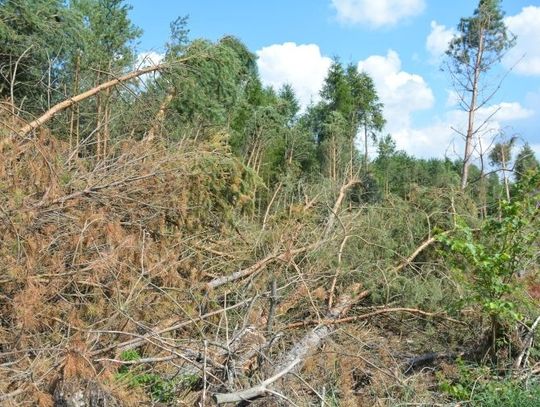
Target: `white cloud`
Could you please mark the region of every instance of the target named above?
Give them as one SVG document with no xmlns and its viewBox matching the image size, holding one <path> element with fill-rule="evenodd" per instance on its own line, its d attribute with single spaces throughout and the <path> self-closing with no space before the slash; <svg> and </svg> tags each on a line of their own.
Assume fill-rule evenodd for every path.
<svg viewBox="0 0 540 407">
<path fill-rule="evenodd" d="M 493 115 L 493 119 L 497 121 L 506 122 L 524 119 L 528 118 L 534 115 L 534 111 L 530 109 L 524 108 L 520 103 L 516 102 L 503 102 L 498 104 L 487 107 L 482 108 L 478 110 L 478 115 L 480 119 L 489 117 L 489 116 Z"/>
<path fill-rule="evenodd" d="M 398 53 L 390 49 L 386 56 L 373 55 L 358 63 L 358 69 L 369 74 L 373 79 L 379 96 L 384 105 L 384 114 L 387 120 L 387 130 L 394 134 L 405 128 L 410 128 L 411 124 L 411 116 L 414 112 L 431 108 L 434 105 L 435 99 L 432 91 L 425 81 L 422 76 L 406 72 L 401 69 L 401 63 Z"/>
<path fill-rule="evenodd" d="M 530 145 L 531 148 L 534 152 L 536 157 L 539 158 L 540 158 L 540 144 L 534 144 Z"/>
<path fill-rule="evenodd" d="M 399 148 L 420 157 L 441 157 L 445 155 L 454 158 L 462 157 L 464 145 L 463 136 L 454 130 L 465 133 L 467 118 L 466 112 L 454 109 L 446 112 L 442 117 L 435 117 L 432 124 L 420 128 L 404 127 L 392 133 Z M 506 125 L 513 121 L 525 119 L 534 115 L 534 111 L 524 108 L 519 102 L 505 102 L 479 109 L 476 116 L 476 127 L 487 121 L 479 133 L 482 149 L 485 150 L 492 144 L 493 138 L 499 135 Z M 480 152 L 480 144 L 475 141 L 476 155 Z"/>
<path fill-rule="evenodd" d="M 386 131 L 392 134 L 399 148 L 419 157 L 441 157 L 445 155 L 456 159 L 463 154 L 463 138 L 451 128 L 464 132 L 467 121 L 466 113 L 456 108 L 458 99 L 453 91 L 449 91 L 447 105 L 448 111 L 440 115 L 434 115 L 429 124 L 424 126 L 414 126 L 413 113 L 432 109 L 435 103 L 435 98 L 431 89 L 422 76 L 404 71 L 398 53 L 390 49 L 385 56 L 373 55 L 358 63 L 358 70 L 367 72 L 373 79 L 379 96 L 384 105 L 384 115 L 387 120 Z M 322 53 L 316 44 L 300 45 L 292 43 L 270 45 L 257 51 L 259 69 L 263 83 L 278 88 L 287 83 L 291 84 L 304 108 L 312 101 L 319 101 L 319 93 L 332 61 Z M 516 102 L 505 102 L 495 105 L 481 108 L 477 113 L 476 123 L 479 124 L 490 117 L 482 143 L 484 150 L 490 143 L 490 139 L 506 126 L 514 121 L 526 119 L 533 115 L 534 111 L 526 108 Z"/>
<path fill-rule="evenodd" d="M 257 53 L 259 70 L 263 84 L 273 86 L 276 90 L 285 84 L 291 84 L 297 95 L 301 104 L 304 108 L 312 101 L 318 100 L 318 94 L 332 62 L 330 58 L 322 55 L 318 45 L 313 44 L 299 45 L 293 42 L 288 42 L 283 44 L 276 44 L 260 49 Z"/>
<path fill-rule="evenodd" d="M 453 28 L 447 28 L 446 26 L 439 24 L 435 21 L 431 21 L 431 31 L 426 40 L 426 48 L 435 62 L 447 51 L 449 44 L 452 39 L 456 34 L 456 30 Z"/>
<path fill-rule="evenodd" d="M 154 51 L 150 51 L 146 52 L 142 52 L 137 55 L 136 63 L 136 67 L 138 68 L 149 67 L 147 66 L 157 65 L 162 62 L 165 56 L 164 54 L 158 53 Z"/>
<path fill-rule="evenodd" d="M 428 125 L 422 126 L 414 126 L 413 114 L 419 111 L 431 109 L 434 105 L 435 99 L 431 89 L 422 76 L 403 71 L 399 55 L 391 49 L 386 56 L 371 56 L 358 64 L 358 69 L 366 72 L 373 78 L 380 98 L 384 105 L 384 113 L 387 123 L 385 131 L 389 132 L 395 140 L 398 147 L 416 156 L 423 157 L 441 157 L 445 155 L 456 158 L 460 157 L 463 153 L 463 137 L 452 128 L 464 133 L 467 121 L 467 113 L 456 108 L 458 99 L 454 91 L 449 91 L 446 103 L 450 110 L 439 116 L 434 116 Z M 491 138 L 498 133 L 507 125 L 514 121 L 528 118 L 534 115 L 534 111 L 523 107 L 519 102 L 505 102 L 495 105 L 483 107 L 476 112 L 476 126 L 488 121 L 482 129 L 482 145 L 484 149 L 490 145 Z"/>
<path fill-rule="evenodd" d="M 394 25 L 404 19 L 418 15 L 425 9 L 425 0 L 332 0 L 333 7 L 336 9 L 338 18 L 341 22 L 353 24 L 364 24 L 374 28 Z"/>
<path fill-rule="evenodd" d="M 517 36 L 516 46 L 510 50 L 503 60 L 504 65 L 509 68 L 516 64 L 515 69 L 516 72 L 524 75 L 540 75 L 540 7 L 533 6 L 529 6 L 523 8 L 519 14 L 505 18 L 505 22 L 510 31 Z"/>
<path fill-rule="evenodd" d="M 161 54 L 154 51 L 150 51 L 146 52 L 142 52 L 138 54 L 135 63 L 135 69 L 140 69 L 151 66 L 157 65 L 163 61 L 165 54 Z M 139 77 L 139 81 L 143 86 L 147 86 L 150 81 L 160 76 L 159 72 L 154 72 L 152 73 L 145 74 Z"/>
<path fill-rule="evenodd" d="M 454 107 L 458 106 L 460 102 L 460 98 L 459 93 L 452 89 L 448 90 L 447 88 L 447 94 L 446 107 Z"/>
</svg>

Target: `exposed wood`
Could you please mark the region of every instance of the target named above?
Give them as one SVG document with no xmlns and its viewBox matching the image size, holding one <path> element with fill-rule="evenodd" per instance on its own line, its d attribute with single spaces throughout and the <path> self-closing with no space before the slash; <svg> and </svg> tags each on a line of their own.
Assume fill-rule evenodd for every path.
<svg viewBox="0 0 540 407">
<path fill-rule="evenodd" d="M 163 64 L 144 68 L 136 71 L 131 72 L 121 77 L 113 79 L 97 86 L 87 91 L 58 103 L 39 117 L 21 128 L 17 133 L 21 136 L 26 136 L 32 131 L 50 121 L 54 116 L 76 104 L 97 94 L 102 91 L 109 89 L 119 84 L 138 77 L 145 74 L 161 70 L 167 67 L 169 65 Z M 182 60 L 177 62 L 182 62 Z"/>
<path fill-rule="evenodd" d="M 337 281 L 337 279 L 341 270 L 342 258 L 343 251 L 347 241 L 350 237 L 350 235 L 346 235 L 348 236 L 345 236 L 341 243 L 338 255 L 338 265 L 335 272 L 332 282 L 329 294 L 328 305 L 329 308 L 332 308 L 335 289 Z"/>
<path fill-rule="evenodd" d="M 227 276 L 220 277 L 212 280 L 205 285 L 207 290 L 211 290 L 234 281 L 247 277 L 261 270 L 274 261 L 289 261 L 292 257 L 316 248 L 321 244 L 315 243 L 300 248 L 286 251 L 278 255 L 274 254 L 268 256 L 260 260 L 247 268 L 240 270 Z"/>
<path fill-rule="evenodd" d="M 167 109 L 176 95 L 176 90 L 174 87 L 170 87 L 166 95 L 161 104 L 152 126 L 148 132 L 145 136 L 144 139 L 148 141 L 154 140 L 161 128 L 165 118 Z"/>
<path fill-rule="evenodd" d="M 393 269 L 393 272 L 398 272 L 413 262 L 417 256 L 427 248 L 437 241 L 437 238 L 440 236 L 446 235 L 450 233 L 450 231 L 445 231 L 429 238 L 420 244 L 411 255 L 406 258 L 406 259 Z"/>
<path fill-rule="evenodd" d="M 324 323 L 314 328 L 308 332 L 287 352 L 275 363 L 268 379 L 253 387 L 243 390 L 231 393 L 220 393 L 214 394 L 214 400 L 219 404 L 232 403 L 250 400 L 268 394 L 276 394 L 275 389 L 272 389 L 272 385 L 289 373 L 300 370 L 307 357 L 311 355 L 320 345 L 323 340 L 333 331 L 329 325 Z M 325 320 L 332 320 L 338 318 L 347 312 L 354 303 L 356 303 L 361 295 L 353 295 L 347 294 L 341 296 L 335 307 L 328 312 Z M 354 291 L 358 287 L 352 287 Z"/>
<path fill-rule="evenodd" d="M 296 358 L 288 367 L 275 375 L 265 380 L 258 385 L 245 390 L 243 390 L 231 393 L 218 393 L 213 396 L 217 404 L 236 403 L 253 399 L 264 395 L 270 390 L 270 386 L 293 370 L 301 361 Z"/>
<path fill-rule="evenodd" d="M 347 191 L 352 187 L 360 183 L 359 179 L 353 178 L 346 183 L 342 185 L 340 189 L 339 193 L 328 219 L 325 230 L 323 236 L 326 238 L 332 230 L 339 211 L 344 198 L 345 198 Z"/>
<path fill-rule="evenodd" d="M 531 347 L 533 343 L 534 335 L 536 329 L 540 323 L 540 316 L 536 318 L 536 319 L 529 329 L 529 331 L 525 337 L 523 348 L 522 350 L 516 359 L 514 363 L 514 369 L 518 369 L 522 367 L 526 364 L 528 357 L 529 352 Z"/>
<path fill-rule="evenodd" d="M 262 226 L 262 230 L 266 229 L 268 219 L 272 205 L 275 200 L 277 195 L 281 189 L 282 185 L 281 181 L 276 188 L 272 197 L 270 201 L 267 206 L 263 220 Z"/>
</svg>

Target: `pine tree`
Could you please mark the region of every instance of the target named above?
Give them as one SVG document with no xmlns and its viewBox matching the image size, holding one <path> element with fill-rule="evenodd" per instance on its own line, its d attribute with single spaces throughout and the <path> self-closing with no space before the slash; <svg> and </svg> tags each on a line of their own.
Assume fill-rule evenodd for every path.
<svg viewBox="0 0 540 407">
<path fill-rule="evenodd" d="M 462 134 L 465 139 L 465 147 L 461 180 L 461 188 L 465 189 L 468 183 L 469 169 L 472 160 L 474 139 L 484 125 L 477 126 L 475 122 L 476 112 L 492 98 L 497 88 L 487 91 L 486 74 L 499 62 L 506 51 L 514 45 L 515 39 L 508 31 L 504 22 L 504 14 L 501 8 L 501 0 L 480 0 L 472 17 L 461 18 L 458 28 L 458 34 L 450 43 L 447 53 L 447 67 L 456 91 L 458 92 L 463 108 L 467 113 L 468 117 L 466 132 Z"/>
<path fill-rule="evenodd" d="M 66 65 L 74 41 L 78 39 L 80 25 L 73 11 L 60 0 L 1 0 L 0 5 L 0 98 L 11 101 L 13 113 L 18 114 L 24 111 L 34 115 L 38 114 L 65 97 L 63 77 Z"/>
<path fill-rule="evenodd" d="M 517 156 L 515 162 L 514 172 L 516 179 L 519 183 L 528 172 L 539 168 L 540 164 L 536 157 L 534 152 L 529 144 L 525 144 L 520 151 Z"/>
<path fill-rule="evenodd" d="M 512 149 L 515 143 L 516 138 L 512 138 L 505 142 L 497 143 L 494 147 L 490 153 L 489 157 L 492 165 L 497 165 L 501 170 L 503 175 L 503 179 L 505 187 L 506 197 L 509 202 L 510 200 L 510 192 L 509 181 L 507 171 L 509 170 L 508 166 L 512 159 Z"/>
</svg>

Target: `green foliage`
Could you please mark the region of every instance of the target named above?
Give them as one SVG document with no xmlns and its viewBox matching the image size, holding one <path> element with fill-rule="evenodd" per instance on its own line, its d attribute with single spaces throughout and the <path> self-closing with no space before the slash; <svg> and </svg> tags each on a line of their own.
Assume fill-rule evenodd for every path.
<svg viewBox="0 0 540 407">
<path fill-rule="evenodd" d="M 1 0 L 0 5 L 0 74 L 5 80 L 0 81 L 0 99 L 11 98 L 10 83 L 14 84 L 13 95 L 16 106 L 24 99 L 25 110 L 32 112 L 40 111 L 63 97 L 62 80 L 66 63 L 73 49 L 73 42 L 79 39 L 78 32 L 79 26 L 76 14 L 60 0 Z"/>
<path fill-rule="evenodd" d="M 446 244 L 453 253 L 459 256 L 453 260 L 460 279 L 469 290 L 470 295 L 468 299 L 471 303 L 478 304 L 483 312 L 491 318 L 493 335 L 493 347 L 500 334 L 496 332 L 507 323 L 511 323 L 521 318 L 518 304 L 520 285 L 516 274 L 528 266 L 529 262 L 537 256 L 536 247 L 540 231 L 538 211 L 540 173 L 538 172 L 521 183 L 518 188 L 518 196 L 511 202 L 502 201 L 501 206 L 501 214 L 499 218 L 492 218 L 484 222 L 479 230 L 474 230 L 462 221 L 457 222 L 455 234 L 441 236 L 440 240 Z"/>
<path fill-rule="evenodd" d="M 520 151 L 517 156 L 515 162 L 515 169 L 514 169 L 516 180 L 519 181 L 523 179 L 528 173 L 539 169 L 540 164 L 536 157 L 534 152 L 529 144 L 525 144 Z"/>
<path fill-rule="evenodd" d="M 180 55 L 189 58 L 185 63 L 174 67 L 169 73 L 160 80 L 171 84 L 175 88 L 181 90 L 176 96 L 172 104 L 172 108 L 177 115 L 181 123 L 196 123 L 200 125 L 225 128 L 241 102 L 246 84 L 253 79 L 255 72 L 255 56 L 237 39 L 233 37 L 225 37 L 215 43 L 205 40 L 196 40 L 190 43 L 185 49 L 176 47 L 170 48 L 166 59 L 173 60 Z M 167 85 L 162 87 L 166 89 L 171 85 Z"/>
<path fill-rule="evenodd" d="M 319 156 L 323 174 L 334 180 L 341 179 L 345 174 L 347 169 L 351 172 L 358 167 L 360 162 L 355 142 L 359 132 L 363 132 L 364 142 L 364 163 L 367 167 L 367 154 L 368 140 L 375 140 L 377 132 L 381 130 L 385 122 L 382 113 L 382 104 L 379 100 L 373 81 L 366 73 L 359 72 L 353 64 L 345 67 L 336 59 L 329 70 L 321 92 L 322 101 L 317 105 L 312 107 L 308 113 L 311 126 L 319 145 Z"/>
<path fill-rule="evenodd" d="M 457 373 L 451 377 L 447 377 L 441 372 L 437 373 L 440 390 L 446 394 L 452 399 L 458 401 L 464 401 L 473 406 L 492 407 L 530 407 L 537 406 L 540 395 L 540 383 L 535 382 L 527 384 L 527 383 L 510 379 L 499 379 L 494 377 L 492 372 L 487 367 L 475 366 L 467 366 L 461 359 L 456 362 Z"/>
<path fill-rule="evenodd" d="M 447 54 L 455 64 L 456 71 L 459 73 L 465 73 L 475 68 L 478 62 L 481 73 L 487 71 L 493 63 L 499 62 L 506 51 L 514 45 L 515 39 L 508 31 L 503 20 L 504 16 L 501 7 L 501 0 L 479 0 L 478 5 L 472 17 L 465 18 L 461 18 L 458 28 L 458 34 L 451 42 Z"/>
<path fill-rule="evenodd" d="M 396 149 L 396 144 L 389 134 L 379 141 L 378 150 L 378 157 L 372 164 L 371 168 L 379 184 L 385 195 L 392 193 L 405 198 L 415 189 L 419 188 L 426 188 L 457 189 L 459 182 L 459 165 L 447 159 L 442 160 L 438 159 L 418 159 L 409 155 L 405 152 Z"/>
<path fill-rule="evenodd" d="M 497 143 L 493 148 L 489 155 L 490 160 L 492 165 L 497 165 L 504 169 L 508 163 L 512 160 L 512 149 L 515 143 L 516 139 L 517 138 L 513 137 L 511 139 L 505 142 Z"/>
<path fill-rule="evenodd" d="M 166 380 L 157 374 L 145 372 L 141 367 L 130 367 L 130 365 L 123 365 L 118 371 L 115 377 L 117 381 L 133 388 L 142 387 L 154 401 L 165 403 L 169 403 L 174 401 L 179 386 L 190 387 L 196 386 L 200 377 L 193 375 L 185 375 Z M 142 359 L 137 350 L 128 350 L 121 353 L 120 359 L 124 361 L 136 361 Z"/>
<path fill-rule="evenodd" d="M 76 52 L 82 57 L 80 63 L 83 67 L 102 71 L 101 75 L 108 73 L 120 73 L 128 66 L 133 63 L 135 55 L 133 43 L 143 32 L 132 24 L 128 14 L 131 9 L 123 0 L 73 0 L 71 5 L 80 18 L 80 33 L 81 41 L 77 46 Z M 99 71 L 96 76 L 100 77 Z"/>
</svg>

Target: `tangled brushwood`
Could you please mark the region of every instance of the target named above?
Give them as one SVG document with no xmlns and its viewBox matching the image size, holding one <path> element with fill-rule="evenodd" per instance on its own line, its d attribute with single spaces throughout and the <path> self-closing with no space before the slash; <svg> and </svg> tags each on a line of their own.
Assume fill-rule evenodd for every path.
<svg viewBox="0 0 540 407">
<path fill-rule="evenodd" d="M 187 39 L 186 18 L 175 19 L 163 64 L 136 68 L 131 43 L 140 33 L 131 23 L 123 1 L 9 1 L 0 2 L 0 33 L 10 39 L 0 45 L 0 161 L 0 406 L 81 407 L 254 405 L 263 406 L 370 406 L 429 405 L 536 406 L 540 395 L 539 298 L 540 171 L 529 146 L 524 146 L 516 163 L 515 182 L 505 174 L 512 143 L 499 146 L 504 179 L 466 162 L 469 186 L 460 188 L 461 161 L 416 159 L 399 150 L 390 136 L 379 138 L 377 159 L 370 157 L 369 143 L 384 127 L 383 109 L 370 76 L 334 60 L 324 83 L 320 101 L 303 111 L 290 85 L 278 91 L 262 86 L 255 57 L 238 38 L 227 36 L 216 42 Z M 363 135 L 365 148 L 360 151 L 356 138 Z"/>
<path fill-rule="evenodd" d="M 83 156 L 43 129 L 28 137 L 16 137 L 6 125 L 0 148 L 1 266 L 0 395 L 3 405 L 73 406 L 186 405 L 252 402 L 267 405 L 306 405 L 320 402 L 332 405 L 369 405 L 377 402 L 390 405 L 412 399 L 430 403 L 442 398 L 432 366 L 450 366 L 458 358 L 478 359 L 484 357 L 481 329 L 469 330 L 479 317 L 473 308 L 451 317 L 443 310 L 464 295 L 433 249 L 438 239 L 426 238 L 425 214 L 413 204 L 388 199 L 382 206 L 344 207 L 345 197 L 358 181 L 353 179 L 333 191 L 319 188 L 317 194 L 307 186 L 294 195 L 276 190 L 264 211 L 255 207 L 257 189 L 265 188 L 254 172 L 240 162 L 221 141 L 222 135 L 199 141 L 122 140 L 105 157 Z M 439 236 L 449 236 L 454 200 L 446 215 L 437 212 L 430 227 L 448 230 Z M 517 351 L 510 344 L 501 350 L 511 352 L 499 363 L 507 363 Z M 523 349 L 529 352 L 533 341 L 526 334 Z M 7 117 L 4 122 L 17 124 L 15 118 Z M 409 218 L 407 227 L 399 220 Z"/>
</svg>

